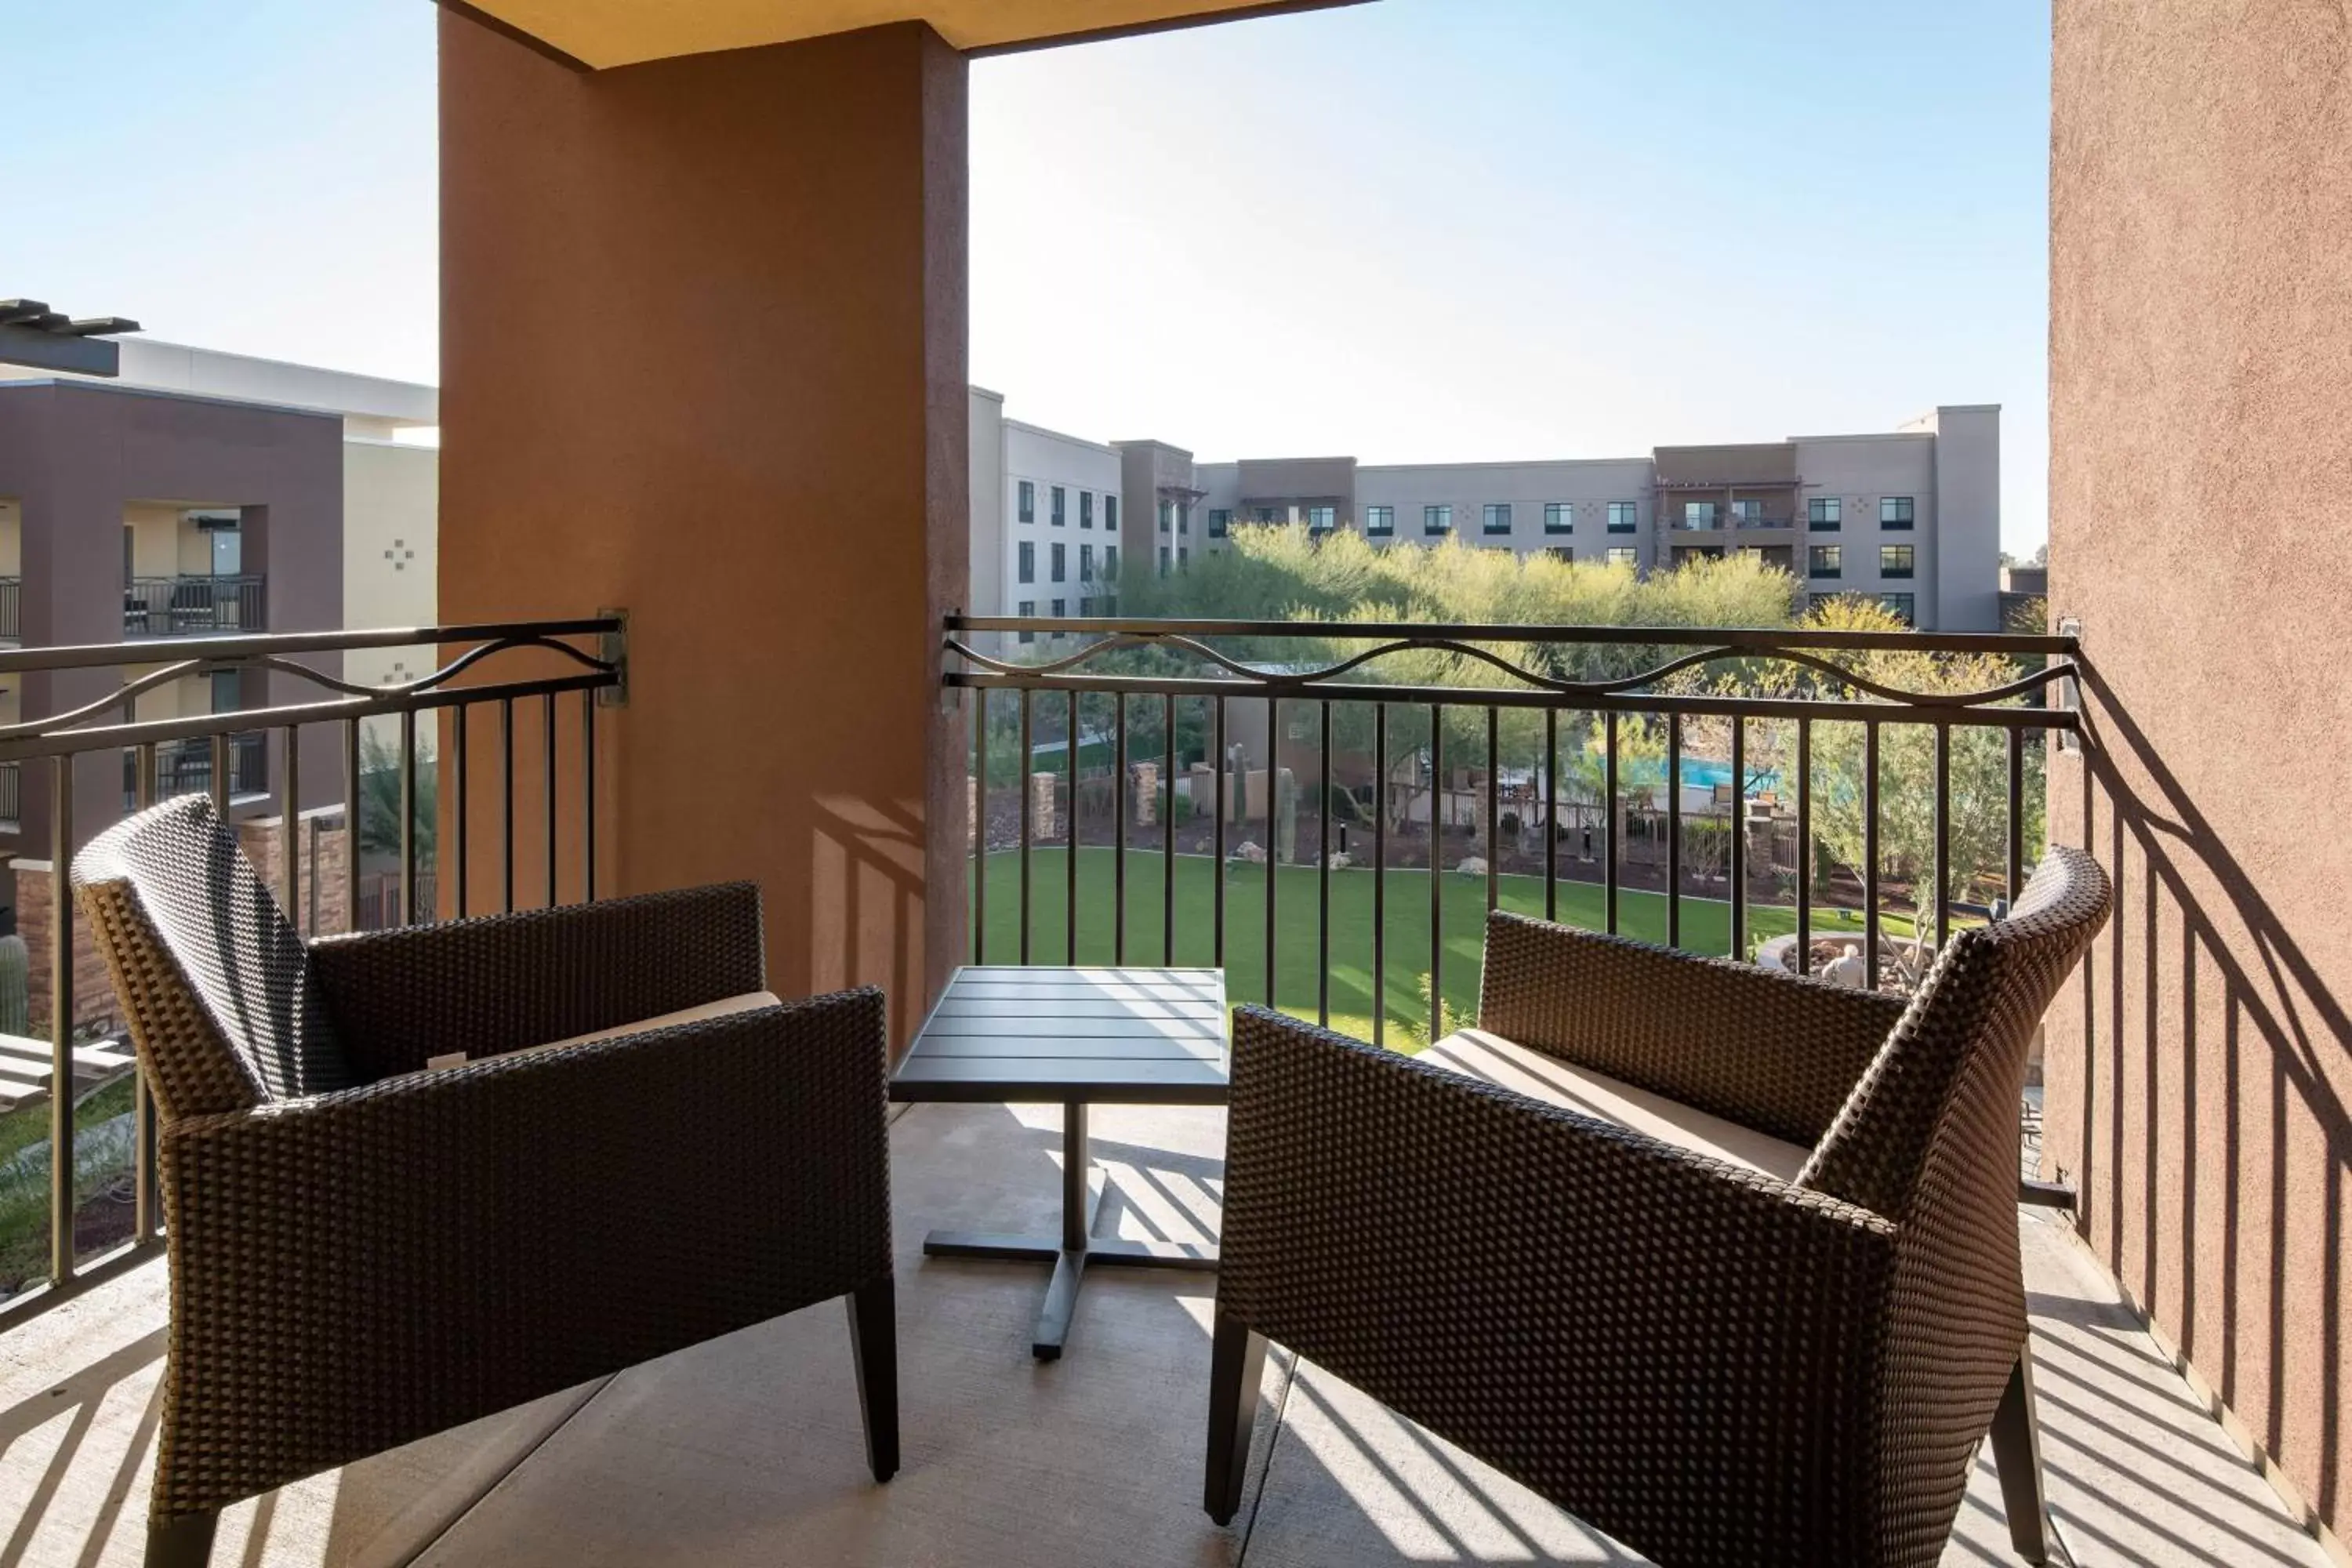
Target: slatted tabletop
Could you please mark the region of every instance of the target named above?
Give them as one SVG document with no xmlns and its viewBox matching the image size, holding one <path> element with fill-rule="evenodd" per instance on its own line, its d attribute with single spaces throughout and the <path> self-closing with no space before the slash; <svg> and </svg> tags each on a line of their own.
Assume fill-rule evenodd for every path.
<svg viewBox="0 0 2352 1568">
<path fill-rule="evenodd" d="M 1153 1104 L 1223 1104 L 1227 1099 L 1226 1006 L 1223 971 L 1214 969 L 970 966 L 958 970 L 921 1028 L 893 1081 L 892 1098 L 904 1101 L 1000 1102 L 1028 1100 Z"/>
</svg>

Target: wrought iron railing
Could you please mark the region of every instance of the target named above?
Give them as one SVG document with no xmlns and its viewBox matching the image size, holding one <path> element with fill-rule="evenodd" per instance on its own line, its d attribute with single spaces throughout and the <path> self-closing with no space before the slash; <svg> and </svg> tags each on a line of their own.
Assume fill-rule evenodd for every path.
<svg viewBox="0 0 2352 1568">
<path fill-rule="evenodd" d="M 0 577 L 0 642 L 16 642 L 22 639 L 22 578 L 17 576 Z"/>
<path fill-rule="evenodd" d="M 45 827 L 50 873 L 39 883 L 19 867 L 20 930 L 44 931 L 29 1003 L 51 1045 L 50 1085 L 73 1084 L 73 1068 L 113 1025 L 110 999 L 77 994 L 76 935 L 66 873 L 75 850 L 101 825 L 75 820 L 77 765 L 107 767 L 130 755 L 126 809 L 197 786 L 228 816 L 235 795 L 268 790 L 275 823 L 247 805 L 242 827 L 289 917 L 306 934 L 422 920 L 597 896 L 595 709 L 617 698 L 625 679 L 622 618 L 603 616 L 574 620 L 191 639 L 172 648 L 173 662 L 158 668 L 153 647 L 128 645 L 0 650 L 0 685 L 42 671 L 58 689 L 89 694 L 65 711 L 0 725 L 0 790 L 32 773 L 26 809 Z M 0 1330 L 133 1264 L 158 1242 L 154 1118 L 142 1082 L 130 1089 L 123 1168 L 90 1169 L 110 1141 L 94 1134 L 77 1160 L 77 1094 L 57 1091 L 47 1101 L 47 1142 L 12 1158 L 47 1157 L 46 1255 L 31 1278 L 0 1279 Z M 180 679 L 232 671 L 262 674 L 290 699 L 263 708 L 138 721 L 122 721 L 142 693 Z M 395 685 L 362 686 L 315 667 L 352 650 L 425 647 L 429 674 Z M 129 1192 L 127 1235 L 79 1243 L 76 1226 L 110 1199 L 89 1195 L 93 1180 L 107 1193 Z M 340 789 L 304 788 L 304 738 L 339 742 Z M 576 798 L 559 802 L 559 779 L 576 772 Z M 518 888 L 518 859 L 544 880 Z M 473 800 L 478 771 L 497 806 Z M 441 783 L 455 792 L 454 810 L 442 810 Z M 496 840 L 468 844 L 479 822 Z M 419 715 L 435 726 L 420 747 Z M 446 828 L 447 855 L 434 852 Z"/>
<path fill-rule="evenodd" d="M 1234 994 L 1333 1019 L 1336 928 L 1356 947 L 1336 960 L 1368 1001 L 1370 1038 L 1425 1023 L 1390 972 L 1401 900 L 1426 900 L 1426 916 L 1407 907 L 1430 1035 L 1447 1026 L 1450 921 L 1473 943 L 1479 915 L 1446 895 L 1464 872 L 1446 840 L 1476 849 L 1486 910 L 1511 898 L 1531 912 L 1751 959 L 1767 927 L 1789 937 L 1786 967 L 1811 972 L 1817 939 L 1850 934 L 1864 984 L 1901 984 L 1961 920 L 1978 919 L 2022 885 L 2040 795 L 2026 789 L 2047 735 L 2077 730 L 2069 705 L 2075 645 L 2069 637 L 1682 628 L 1062 620 L 1053 628 L 1094 639 L 1070 654 L 1033 662 L 981 652 L 985 636 L 1042 626 L 1017 617 L 951 617 L 946 625 L 947 685 L 973 693 L 973 962 L 1198 962 L 1227 967 Z M 1885 678 L 1886 656 L 1991 656 L 1974 690 L 1915 689 Z M 1334 873 L 1368 868 L 1350 893 L 1360 908 L 1334 921 Z M 1179 853 L 1213 862 L 1188 874 L 1196 919 L 1179 918 Z M 1313 793 L 1296 791 L 1286 847 L 1280 780 L 1286 770 L 1315 778 Z M 1255 758 L 1232 751 L 1243 719 L 1265 735 Z M 1036 874 L 1040 847 L 1060 853 L 1058 894 Z M 1822 865 L 1831 838 L 1848 843 L 1850 866 Z M 1257 928 L 1255 952 L 1232 941 L 1238 918 Z M 1285 931 L 1315 951 L 1285 958 Z M 1156 776 L 1146 805 L 1137 754 Z M 1137 879 L 1160 908 L 1133 908 Z M 1909 883 L 1908 916 L 1887 905 Z"/>
<path fill-rule="evenodd" d="M 259 632 L 267 627 L 264 574 L 188 575 L 131 579 L 125 586 L 124 635 L 125 638 L 178 637 Z"/>
<path fill-rule="evenodd" d="M 21 825 L 22 763 L 16 762 L 0 763 L 0 831 L 15 832 Z"/>
</svg>

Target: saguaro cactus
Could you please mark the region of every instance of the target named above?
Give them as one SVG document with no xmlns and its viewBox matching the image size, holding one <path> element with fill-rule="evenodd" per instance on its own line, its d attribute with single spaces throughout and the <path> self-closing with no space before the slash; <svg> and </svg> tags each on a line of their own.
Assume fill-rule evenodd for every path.
<svg viewBox="0 0 2352 1568">
<path fill-rule="evenodd" d="M 1276 857 L 1279 861 L 1296 864 L 1297 825 L 1297 806 L 1295 776 L 1290 769 L 1280 769 L 1275 782 L 1276 841 Z"/>
</svg>

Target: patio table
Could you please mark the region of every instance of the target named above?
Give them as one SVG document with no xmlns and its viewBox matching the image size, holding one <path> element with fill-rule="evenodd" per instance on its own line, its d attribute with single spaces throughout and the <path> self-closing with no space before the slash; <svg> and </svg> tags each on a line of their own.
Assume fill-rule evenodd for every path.
<svg viewBox="0 0 2352 1568">
<path fill-rule="evenodd" d="M 1065 1108 L 1061 1234 L 1054 1237 L 933 1230 L 923 1244 L 926 1256 L 1051 1262 L 1053 1272 L 1033 1340 L 1033 1353 L 1041 1360 L 1058 1359 L 1066 1342 L 1080 1283 L 1089 1265 L 1214 1270 L 1216 1253 L 1173 1243 L 1092 1234 L 1100 1196 L 1089 1180 L 1087 1111 L 1091 1104 L 1224 1105 L 1229 1096 L 1225 992 L 1222 970 L 1196 968 L 966 966 L 956 971 L 897 1070 L 889 1094 L 897 1102 L 1059 1102 Z"/>
</svg>

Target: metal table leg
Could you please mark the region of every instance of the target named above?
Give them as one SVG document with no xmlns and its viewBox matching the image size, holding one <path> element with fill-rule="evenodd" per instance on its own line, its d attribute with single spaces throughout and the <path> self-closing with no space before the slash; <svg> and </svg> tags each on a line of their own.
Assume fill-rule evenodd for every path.
<svg viewBox="0 0 2352 1568">
<path fill-rule="evenodd" d="M 1062 1235 L 1057 1238 L 985 1233 L 934 1231 L 924 1241 L 926 1256 L 1053 1263 L 1054 1269 L 1033 1340 L 1033 1354 L 1042 1362 L 1059 1359 L 1067 1340 L 1084 1273 L 1089 1264 L 1213 1271 L 1218 1262 L 1214 1250 L 1197 1252 L 1178 1244 L 1118 1237 L 1097 1237 L 1092 1233 L 1100 1200 L 1090 1181 L 1091 1168 L 1087 1102 L 1065 1101 Z"/>
</svg>

